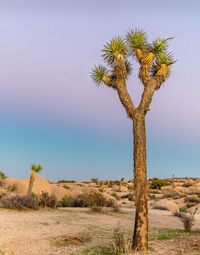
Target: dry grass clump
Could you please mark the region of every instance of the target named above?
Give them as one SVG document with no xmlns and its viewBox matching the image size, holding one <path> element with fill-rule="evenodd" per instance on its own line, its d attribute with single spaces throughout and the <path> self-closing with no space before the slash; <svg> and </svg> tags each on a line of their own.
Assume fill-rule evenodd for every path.
<svg viewBox="0 0 200 255">
<path fill-rule="evenodd" d="M 99 206 L 92 206 L 91 209 L 91 211 L 98 213 L 103 213 L 103 207 Z"/>
<path fill-rule="evenodd" d="M 114 206 L 113 204 L 112 210 L 113 208 L 113 212 L 119 212 L 120 210 L 119 206 L 120 205 L 116 204 Z"/>
<path fill-rule="evenodd" d="M 58 204 L 58 202 L 55 196 L 56 195 L 50 195 L 46 192 L 42 192 L 38 197 L 36 195 L 36 198 L 37 202 L 40 207 L 45 207 L 56 208 Z"/>
<path fill-rule="evenodd" d="M 163 198 L 172 198 L 177 199 L 183 196 L 178 192 L 172 189 L 173 190 L 168 190 L 164 193 Z"/>
<path fill-rule="evenodd" d="M 124 254 L 128 255 L 131 254 L 131 242 L 124 233 L 121 227 L 120 223 L 118 223 L 117 227 L 114 228 L 113 243 L 113 254 Z"/>
<path fill-rule="evenodd" d="M 88 242 L 92 240 L 92 238 L 90 234 L 84 231 L 82 232 L 72 236 L 68 235 L 61 236 L 61 237 L 54 242 L 54 244 L 58 247 L 66 246 L 71 245 L 81 245 L 86 242 Z"/>
<path fill-rule="evenodd" d="M 2 207 L 6 208 L 19 209 L 39 209 L 39 206 L 36 199 L 30 196 L 23 196 L 15 195 L 4 199 L 1 201 Z"/>
<path fill-rule="evenodd" d="M 48 196 L 50 195 L 46 192 L 42 192 L 39 196 L 32 194 L 32 196 L 27 196 L 29 195 L 23 196 L 15 195 L 4 197 L 6 198 L 1 199 L 1 207 L 6 208 L 19 209 L 38 209 L 41 207 L 45 207 L 56 208 L 57 206 L 57 200 L 55 196 L 54 195 Z"/>
</svg>

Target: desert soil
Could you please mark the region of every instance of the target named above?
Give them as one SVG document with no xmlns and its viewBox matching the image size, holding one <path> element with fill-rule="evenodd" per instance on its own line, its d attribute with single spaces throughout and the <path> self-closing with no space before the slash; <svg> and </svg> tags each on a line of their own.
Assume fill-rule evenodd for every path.
<svg viewBox="0 0 200 255">
<path fill-rule="evenodd" d="M 81 254 L 107 254 L 105 253 L 96 252 L 90 247 L 109 246 L 112 244 L 113 230 L 119 222 L 123 230 L 131 236 L 133 227 L 134 217 L 134 213 L 133 209 L 123 209 L 119 212 L 113 212 L 108 209 L 102 214 L 91 212 L 89 208 L 59 208 L 61 209 L 49 210 L 46 209 L 37 211 L 20 211 L 4 209 L 0 209 L 0 254 L 11 255 L 52 255 L 57 254 L 61 255 L 70 254 L 76 255 Z M 170 240 L 154 240 L 149 242 L 150 250 L 147 254 L 200 254 L 199 245 L 200 247 L 200 235 L 189 237 L 184 237 L 174 238 Z M 149 213 L 149 220 L 150 232 L 154 231 L 158 228 L 183 229 L 182 224 L 177 217 L 173 216 L 172 212 L 159 210 L 155 210 L 151 209 Z M 194 230 L 200 229 L 200 218 L 198 214 Z M 69 237 L 74 238 L 72 243 L 69 242 Z M 86 242 L 79 243 L 80 239 Z"/>
</svg>

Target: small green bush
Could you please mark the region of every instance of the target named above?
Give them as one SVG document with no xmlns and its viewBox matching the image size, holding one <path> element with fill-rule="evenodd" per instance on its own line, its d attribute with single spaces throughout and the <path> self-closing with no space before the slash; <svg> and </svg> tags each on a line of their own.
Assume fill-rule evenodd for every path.
<svg viewBox="0 0 200 255">
<path fill-rule="evenodd" d="M 72 196 L 66 196 L 60 201 L 60 205 L 63 207 L 71 207 L 72 205 L 72 203 L 74 199 Z"/>
<path fill-rule="evenodd" d="M 60 180 L 56 183 L 76 183 L 76 181 L 74 180 L 67 180 L 63 179 L 61 180 Z"/>
<path fill-rule="evenodd" d="M 116 198 L 118 196 L 116 192 L 112 192 L 114 193 L 111 193 L 111 197 L 112 196 Z"/>
<path fill-rule="evenodd" d="M 161 189 L 161 187 L 166 186 L 167 186 L 170 184 L 166 181 L 161 179 L 155 178 L 154 178 L 151 180 L 150 189 Z"/>
<path fill-rule="evenodd" d="M 99 180 L 98 178 L 92 178 L 91 180 L 92 182 L 97 184 L 98 186 Z"/>
<path fill-rule="evenodd" d="M 5 174 L 4 173 L 0 171 L 0 179 L 4 179 L 7 178 Z"/>
</svg>

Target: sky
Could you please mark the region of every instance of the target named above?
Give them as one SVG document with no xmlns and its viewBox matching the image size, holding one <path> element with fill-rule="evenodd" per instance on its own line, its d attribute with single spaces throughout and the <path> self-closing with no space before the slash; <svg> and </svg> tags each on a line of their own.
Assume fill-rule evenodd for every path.
<svg viewBox="0 0 200 255">
<path fill-rule="evenodd" d="M 114 0 L 56 0 L 0 0 L 0 159 L 0 171 L 15 178 L 27 178 L 30 174 L 30 163 L 41 164 L 44 168 L 40 175 L 53 181 L 62 179 L 82 181 L 87 181 L 94 177 L 101 179 L 109 179 L 116 180 L 122 178 L 133 179 L 133 144 L 132 123 L 127 117 L 115 91 L 104 86 L 97 87 L 91 79 L 90 73 L 95 64 L 103 64 L 102 53 L 103 45 L 114 37 L 119 35 L 124 36 L 129 29 L 139 27 L 144 29 L 148 34 L 149 41 L 159 37 L 163 38 L 174 37 L 170 42 L 170 49 L 177 61 L 174 65 L 170 77 L 155 94 L 146 118 L 147 140 L 147 166 L 149 178 L 157 177 L 162 178 L 170 177 L 174 174 L 178 177 L 186 176 L 199 177 L 200 173 L 200 113 L 199 54 L 198 47 L 200 39 L 199 27 L 200 23 L 200 0 L 150 0 L 128 0 L 124 1 Z M 138 104 L 144 87 L 138 79 L 138 65 L 132 58 L 133 68 L 133 73 L 127 84 L 131 96 L 136 106 Z"/>
</svg>

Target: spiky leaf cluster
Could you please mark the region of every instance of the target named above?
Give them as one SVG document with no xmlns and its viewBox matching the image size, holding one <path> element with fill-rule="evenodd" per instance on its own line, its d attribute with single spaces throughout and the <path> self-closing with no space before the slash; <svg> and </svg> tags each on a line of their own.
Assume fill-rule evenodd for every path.
<svg viewBox="0 0 200 255">
<path fill-rule="evenodd" d="M 93 80 L 93 81 L 99 85 L 101 84 L 99 83 L 101 83 L 104 76 L 108 74 L 108 72 L 107 68 L 101 65 L 97 65 L 99 66 L 95 66 L 92 70 L 91 72 L 91 76 Z"/>
<path fill-rule="evenodd" d="M 130 75 L 133 69 L 132 65 L 126 58 L 125 62 L 127 74 L 128 77 Z"/>
<path fill-rule="evenodd" d="M 32 164 L 30 168 L 32 171 L 35 171 L 39 173 L 43 168 L 41 165 L 36 166 L 35 164 Z"/>
<path fill-rule="evenodd" d="M 168 66 L 173 64 L 177 61 L 175 61 L 173 56 L 172 53 L 167 52 L 163 52 L 163 53 L 158 55 L 156 59 L 151 68 L 151 75 L 154 76 L 155 76 L 157 72 L 161 66 L 161 65 L 165 65 Z"/>
<path fill-rule="evenodd" d="M 171 54 L 173 53 L 167 52 L 163 52 L 163 53 L 159 55 L 156 59 L 156 64 L 159 65 L 163 64 L 167 65 L 171 65 L 176 62 L 174 59 L 173 55 Z"/>
<path fill-rule="evenodd" d="M 153 53 L 157 56 L 160 54 L 161 54 L 166 51 L 168 47 L 167 41 L 166 39 L 162 39 L 159 38 L 155 39 L 152 43 L 152 45 L 149 45 L 149 46 L 148 50 Z"/>
<path fill-rule="evenodd" d="M 147 37 L 146 32 L 142 31 L 144 30 L 139 29 L 135 28 L 137 29 L 131 30 L 126 35 L 126 39 L 128 43 L 130 50 L 136 51 L 134 50 L 139 49 L 143 50 L 146 49 L 147 45 L 148 45 L 147 42 Z"/>
<path fill-rule="evenodd" d="M 105 61 L 110 64 L 113 64 L 115 58 L 115 54 L 119 53 L 123 55 L 125 57 L 128 53 L 128 51 L 125 40 L 121 37 L 115 37 L 109 42 L 104 45 L 104 49 L 103 50 L 104 54 L 102 55 Z"/>
</svg>

